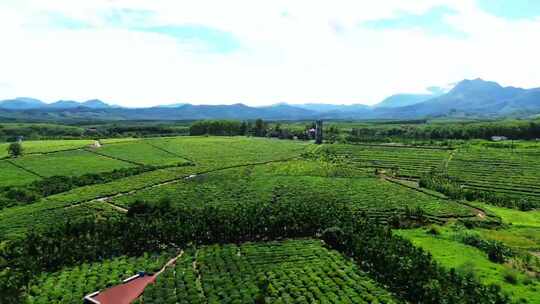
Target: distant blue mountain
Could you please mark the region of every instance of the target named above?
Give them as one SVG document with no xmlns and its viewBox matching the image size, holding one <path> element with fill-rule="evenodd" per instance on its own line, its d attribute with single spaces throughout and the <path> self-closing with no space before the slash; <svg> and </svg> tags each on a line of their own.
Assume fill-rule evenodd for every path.
<svg viewBox="0 0 540 304">
<path fill-rule="evenodd" d="M 412 105 L 415 104 L 420 103 L 433 98 L 437 96 L 430 94 L 396 94 L 386 98 L 382 101 L 374 106 L 380 108 L 394 108 Z"/>
<path fill-rule="evenodd" d="M 95 109 L 101 109 L 110 108 L 111 106 L 104 102 L 98 99 L 93 99 L 81 103 L 82 108 L 83 107 Z"/>
<path fill-rule="evenodd" d="M 305 109 L 321 113 L 330 112 L 352 112 L 361 111 L 365 110 L 369 108 L 369 106 L 361 104 L 343 105 L 334 104 L 314 103 L 307 103 L 303 104 L 294 104 L 289 106 Z"/>
<path fill-rule="evenodd" d="M 464 80 L 460 82 L 451 90 L 447 93 L 438 97 L 430 99 L 424 102 L 396 109 L 397 111 L 391 111 L 384 113 L 378 113 L 382 116 L 403 117 L 417 117 L 436 116 L 455 115 L 478 116 L 508 116 L 510 115 L 521 116 L 525 114 L 531 115 L 540 112 L 540 88 L 532 89 L 525 89 L 513 87 L 503 87 L 496 82 L 486 81 L 479 78 L 471 80 Z"/>
<path fill-rule="evenodd" d="M 80 102 L 69 100 L 61 100 L 48 104 L 40 100 L 31 98 L 17 98 L 13 99 L 0 101 L 0 109 L 15 110 L 35 110 L 44 109 L 42 110 L 51 109 L 59 110 L 64 109 L 73 109 L 81 107 L 85 108 L 96 109 L 103 109 L 110 108 L 111 106 L 98 99 L 89 100 L 84 102 Z"/>
<path fill-rule="evenodd" d="M 75 101 L 67 100 L 59 100 L 59 101 L 46 105 L 47 108 L 56 109 L 71 109 L 76 108 L 81 106 L 81 103 Z"/>
<path fill-rule="evenodd" d="M 404 119 L 454 116 L 493 117 L 511 116 L 520 117 L 534 117 L 540 113 L 540 88 L 526 89 L 511 87 L 503 87 L 495 82 L 474 79 L 461 81 L 450 91 L 441 95 L 442 91 L 438 89 L 429 90 L 435 94 L 398 94 L 390 97 L 373 107 L 359 104 L 351 105 L 318 104 L 312 103 L 291 105 L 283 103 L 262 107 L 251 107 L 243 104 L 221 105 L 202 105 L 180 104 L 147 108 L 131 109 L 111 106 L 99 100 L 91 100 L 80 103 L 75 101 L 64 100 L 49 104 L 30 98 L 18 98 L 0 101 L 0 117 L 15 119 L 65 120 L 70 119 L 83 120 L 87 119 L 108 120 L 128 119 L 147 120 L 185 120 L 208 119 L 253 119 L 260 118 L 268 120 L 352 119 Z"/>
<path fill-rule="evenodd" d="M 30 98 L 24 97 L 18 97 L 18 98 L 0 101 L 0 108 L 4 109 L 13 110 L 20 110 L 37 109 L 45 106 L 47 105 L 43 102 L 37 99 Z"/>
</svg>

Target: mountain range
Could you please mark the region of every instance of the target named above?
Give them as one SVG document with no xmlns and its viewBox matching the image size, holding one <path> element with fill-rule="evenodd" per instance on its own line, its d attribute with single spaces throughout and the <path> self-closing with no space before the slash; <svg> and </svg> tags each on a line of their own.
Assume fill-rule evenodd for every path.
<svg viewBox="0 0 540 304">
<path fill-rule="evenodd" d="M 478 78 L 473 80 L 463 80 L 446 93 L 438 91 L 431 94 L 398 94 L 390 96 L 374 106 L 369 106 L 360 104 L 342 105 L 318 103 L 296 104 L 279 103 L 271 106 L 253 107 L 238 103 L 230 105 L 195 105 L 183 103 L 145 108 L 126 108 L 110 105 L 97 99 L 80 102 L 69 100 L 62 100 L 52 103 L 45 103 L 37 99 L 29 98 L 18 98 L 0 101 L 0 118 L 4 119 L 53 121 L 58 120 L 187 120 L 210 119 L 251 119 L 260 118 L 270 120 L 334 119 L 409 119 L 443 117 L 474 117 L 485 118 L 510 116 L 515 117 L 532 117 L 540 115 L 540 88 L 528 89 L 512 87 L 504 87 L 495 82 L 487 81 Z"/>
</svg>

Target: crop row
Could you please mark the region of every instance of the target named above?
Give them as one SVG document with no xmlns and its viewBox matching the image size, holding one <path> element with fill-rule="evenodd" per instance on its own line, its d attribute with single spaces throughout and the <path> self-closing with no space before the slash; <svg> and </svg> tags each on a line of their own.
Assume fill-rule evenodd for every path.
<svg viewBox="0 0 540 304">
<path fill-rule="evenodd" d="M 448 168 L 448 174 L 453 177 L 458 179 L 463 185 L 470 189 L 495 193 L 500 193 L 519 200 L 523 199 L 536 202 L 540 202 L 540 166 L 537 161 L 537 157 L 522 153 L 515 153 L 510 150 L 504 149 L 484 149 L 482 150 L 461 150 L 457 152 L 449 163 Z"/>
<path fill-rule="evenodd" d="M 420 209 L 434 216 L 467 216 L 473 214 L 471 209 L 452 201 L 438 198 L 383 180 L 360 174 L 347 176 L 350 172 L 333 168 L 327 171 L 328 165 L 321 162 L 312 162 L 307 165 L 305 161 L 291 161 L 259 166 L 230 169 L 196 177 L 173 184 L 163 186 L 158 189 L 148 189 L 129 195 L 117 198 L 112 201 L 116 204 L 127 207 L 140 200 L 145 201 L 158 202 L 174 198 L 174 203 L 180 205 L 194 206 L 211 205 L 228 205 L 271 204 L 288 201 L 304 202 L 319 201 L 329 205 L 340 203 L 346 203 L 357 209 L 366 211 L 367 215 L 383 212 L 389 216 L 401 213 L 406 209 Z M 317 171 L 317 166 L 324 167 Z M 324 176 L 325 172 L 333 175 Z"/>
<path fill-rule="evenodd" d="M 423 173 L 431 170 L 440 168 L 448 157 L 450 152 L 449 151 L 417 148 L 401 147 L 368 146 L 346 145 L 333 145 L 326 147 L 329 151 L 343 157 L 352 163 L 359 166 L 378 168 L 397 169 L 399 175 L 418 177 Z"/>
<path fill-rule="evenodd" d="M 145 291 L 142 302 L 147 303 L 252 303 L 256 300 L 264 299 L 266 303 L 395 303 L 393 297 L 371 280 L 352 263 L 337 252 L 324 248 L 320 241 L 304 240 L 264 243 L 248 243 L 241 245 L 215 245 L 202 247 L 195 252 L 186 252 L 182 261 L 157 280 L 156 284 Z"/>
<path fill-rule="evenodd" d="M 53 273 L 44 273 L 34 278 L 29 287 L 27 295 L 26 303 L 47 304 L 52 303 L 73 304 L 82 302 L 85 295 L 119 284 L 125 279 L 141 271 L 149 273 L 154 273 L 160 269 L 171 255 L 167 253 L 160 254 L 145 254 L 140 257 L 131 257 L 123 256 L 111 259 L 106 259 L 100 262 L 88 263 L 83 263 L 79 265 L 65 268 Z"/>
</svg>

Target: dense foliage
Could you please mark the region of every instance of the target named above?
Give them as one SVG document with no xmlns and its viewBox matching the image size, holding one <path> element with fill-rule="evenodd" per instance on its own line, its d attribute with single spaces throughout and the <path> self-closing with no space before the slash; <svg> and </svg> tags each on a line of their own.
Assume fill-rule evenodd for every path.
<svg viewBox="0 0 540 304">
<path fill-rule="evenodd" d="M 8 154 L 12 157 L 18 157 L 22 155 L 23 153 L 23 149 L 22 145 L 18 142 L 14 142 L 9 145 L 7 149 L 8 150 Z"/>
<path fill-rule="evenodd" d="M 330 227 L 341 227 L 346 236 L 342 246 L 343 251 L 357 259 L 361 268 L 404 298 L 413 302 L 432 303 L 451 302 L 470 303 L 506 303 L 497 288 L 483 286 L 472 278 L 463 278 L 452 271 L 448 272 L 437 265 L 428 254 L 403 239 L 393 236 L 390 231 L 363 220 L 345 204 L 335 204 L 330 206 L 326 203 L 308 200 L 301 202 L 279 201 L 272 204 L 254 204 L 235 207 L 230 205 L 201 207 L 195 206 L 174 207 L 167 203 L 149 205 L 142 203 L 136 204 L 131 208 L 127 218 L 116 221 L 86 221 L 81 223 L 62 225 L 42 233 L 30 232 L 25 239 L 10 243 L 3 256 L 16 271 L 7 274 L 11 280 L 21 280 L 19 285 L 2 286 L 2 293 L 13 293 L 11 286 L 25 286 L 25 276 L 18 278 L 19 274 L 36 274 L 42 271 L 56 270 L 64 266 L 121 254 L 136 255 L 155 250 L 165 245 L 184 247 L 193 242 L 204 244 L 215 243 L 233 243 L 291 237 L 313 236 Z"/>
<path fill-rule="evenodd" d="M 536 121 L 511 121 L 475 122 L 457 122 L 417 124 L 405 123 L 397 125 L 393 123 L 367 125 L 362 127 L 353 127 L 348 138 L 349 141 L 376 142 L 405 139 L 425 140 L 470 139 L 489 139 L 493 136 L 504 136 L 514 139 L 533 139 L 540 138 L 540 122 Z"/>
<path fill-rule="evenodd" d="M 499 241 L 493 240 L 487 240 L 480 237 L 479 235 L 469 233 L 467 234 L 460 235 L 459 240 L 463 243 L 480 249 L 488 254 L 488 258 L 493 262 L 498 263 L 502 263 L 506 262 L 508 258 L 512 257 L 514 254 L 512 250 Z"/>
<path fill-rule="evenodd" d="M 34 139 L 65 139 L 88 138 L 131 137 L 166 136 L 172 136 L 187 135 L 189 130 L 189 122 L 163 122 L 141 121 L 133 121 L 109 123 L 86 122 L 82 121 L 76 122 L 72 125 L 66 125 L 42 123 L 8 123 L 0 124 L 0 141 L 9 141 L 13 142 L 22 137 L 26 140 Z"/>
<path fill-rule="evenodd" d="M 156 284 L 149 286 L 144 292 L 142 303 L 243 303 L 247 304 L 260 303 L 396 303 L 397 301 L 365 274 L 353 263 L 334 250 L 328 250 L 317 240 L 288 240 L 280 242 L 250 243 L 202 246 L 192 250 L 186 250 L 177 264 L 158 279 Z"/>
</svg>

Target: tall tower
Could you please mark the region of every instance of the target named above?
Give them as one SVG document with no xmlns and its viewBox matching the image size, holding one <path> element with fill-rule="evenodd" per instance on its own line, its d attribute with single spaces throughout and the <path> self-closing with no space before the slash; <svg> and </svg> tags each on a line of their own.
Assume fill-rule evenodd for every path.
<svg viewBox="0 0 540 304">
<path fill-rule="evenodd" d="M 323 142 L 323 121 L 321 120 L 317 120 L 316 123 L 315 144 L 322 144 Z"/>
</svg>

